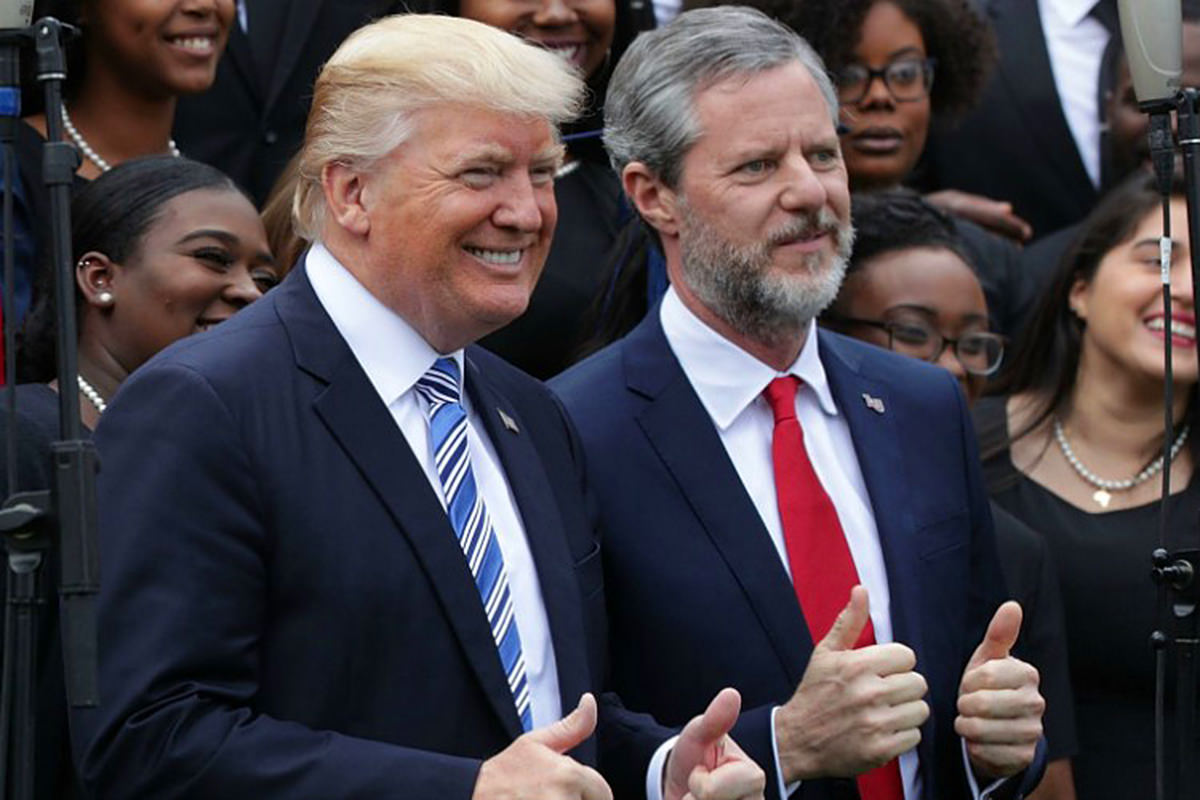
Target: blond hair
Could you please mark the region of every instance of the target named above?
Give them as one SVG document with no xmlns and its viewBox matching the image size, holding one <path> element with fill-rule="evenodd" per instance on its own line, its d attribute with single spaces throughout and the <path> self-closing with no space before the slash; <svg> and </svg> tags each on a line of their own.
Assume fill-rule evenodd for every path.
<svg viewBox="0 0 1200 800">
<path fill-rule="evenodd" d="M 298 180 L 292 205 L 298 234 L 308 240 L 318 238 L 326 215 L 321 173 L 328 164 L 339 163 L 364 172 L 411 136 L 413 114 L 423 108 L 450 103 L 521 116 L 544 118 L 555 128 L 578 115 L 582 106 L 584 82 L 560 57 L 494 27 L 467 19 L 437 15 L 401 14 L 381 19 L 352 33 L 327 62 L 317 79 L 298 165 Z"/>
</svg>

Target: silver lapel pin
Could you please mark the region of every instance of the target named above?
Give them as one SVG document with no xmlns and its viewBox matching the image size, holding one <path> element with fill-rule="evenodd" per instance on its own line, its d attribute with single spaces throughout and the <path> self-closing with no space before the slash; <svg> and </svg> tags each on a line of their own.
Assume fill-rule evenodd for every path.
<svg viewBox="0 0 1200 800">
<path fill-rule="evenodd" d="M 861 396 L 867 408 L 879 414 L 883 414 L 885 411 L 885 406 L 883 400 L 880 398 L 874 397 L 867 393 L 863 393 Z"/>
<path fill-rule="evenodd" d="M 505 428 L 515 434 L 519 434 L 519 428 L 515 420 L 501 409 L 497 408 L 497 412 Z"/>
</svg>

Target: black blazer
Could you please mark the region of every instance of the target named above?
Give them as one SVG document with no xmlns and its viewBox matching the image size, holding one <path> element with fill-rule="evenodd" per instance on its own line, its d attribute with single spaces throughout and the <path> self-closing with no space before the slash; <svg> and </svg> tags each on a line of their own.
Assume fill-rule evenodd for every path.
<svg viewBox="0 0 1200 800">
<path fill-rule="evenodd" d="M 251 40 L 235 21 L 224 56 L 219 63 L 214 85 L 204 94 L 179 98 L 173 135 L 184 155 L 211 164 L 227 173 L 261 205 L 285 165 L 301 144 L 314 82 L 322 65 L 350 33 L 374 18 L 402 10 L 404 4 L 398 0 L 264 0 L 287 4 L 284 29 L 272 38 L 279 48 L 273 58 L 262 59 L 252 52 Z M 270 74 L 263 74 L 257 62 L 274 63 Z M 249 27 L 253 30 L 255 2 L 251 2 Z"/>
<path fill-rule="evenodd" d="M 954 188 L 1012 202 L 1016 213 L 1030 222 L 1037 238 L 1083 219 L 1098 197 L 1080 157 L 1057 94 L 1036 0 L 986 0 L 985 10 L 995 30 L 1001 59 L 976 108 L 952 130 L 933 130 L 926 148 L 920 184 L 926 189 Z"/>
<path fill-rule="evenodd" d="M 284 284 L 216 330 L 177 343 L 129 378 L 105 414 L 96 439 L 101 461 L 100 544 L 104 573 L 99 612 L 101 708 L 75 714 L 71 724 L 84 782 L 97 798 L 470 798 L 480 762 L 508 745 L 522 732 L 480 598 L 446 514 L 398 427 L 298 268 Z M 599 690 L 604 667 L 605 617 L 599 539 L 583 493 L 573 431 L 546 388 L 474 346 L 467 351 L 465 383 L 497 452 L 525 525 L 550 626 L 564 709 L 573 708 L 582 692 Z M 612 697 L 602 697 L 600 743 L 620 752 L 604 767 L 619 796 L 642 796 L 648 758 L 667 733 L 618 709 Z M 599 758 L 594 738 L 574 753 L 584 763 Z M 519 433 L 505 427 L 502 414 L 516 421 Z"/>
</svg>

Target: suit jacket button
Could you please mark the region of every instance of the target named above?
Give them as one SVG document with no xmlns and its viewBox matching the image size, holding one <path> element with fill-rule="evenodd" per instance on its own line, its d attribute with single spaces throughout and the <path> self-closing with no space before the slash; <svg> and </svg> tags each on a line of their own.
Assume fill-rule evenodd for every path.
<svg viewBox="0 0 1200 800">
<path fill-rule="evenodd" d="M 271 145 L 275 144 L 278 140 L 278 134 L 272 130 L 267 130 L 263 135 L 263 140 L 266 144 Z"/>
</svg>

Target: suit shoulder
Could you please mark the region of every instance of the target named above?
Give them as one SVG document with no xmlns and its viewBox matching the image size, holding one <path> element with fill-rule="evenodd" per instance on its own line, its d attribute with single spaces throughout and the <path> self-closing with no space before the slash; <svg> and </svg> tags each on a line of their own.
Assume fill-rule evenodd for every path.
<svg viewBox="0 0 1200 800">
<path fill-rule="evenodd" d="M 573 413 L 579 407 L 588 405 L 599 398 L 624 389 L 625 384 L 623 362 L 624 338 L 594 353 L 549 381 L 548 386 L 561 400 L 568 411 Z"/>
</svg>

